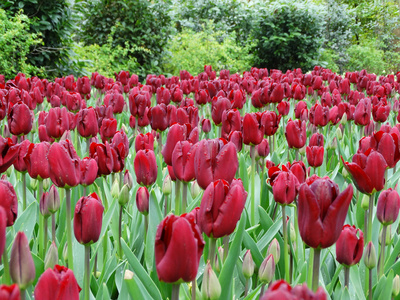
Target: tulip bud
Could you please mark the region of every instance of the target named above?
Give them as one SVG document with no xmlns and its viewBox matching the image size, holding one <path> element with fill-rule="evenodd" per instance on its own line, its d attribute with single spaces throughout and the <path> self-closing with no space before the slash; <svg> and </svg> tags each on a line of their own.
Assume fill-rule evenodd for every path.
<svg viewBox="0 0 400 300">
<path fill-rule="evenodd" d="M 136 197 L 136 204 L 139 211 L 140 212 L 144 215 L 147 215 L 149 210 L 149 193 L 147 188 L 145 187 L 141 187 L 137 190 Z"/>
<path fill-rule="evenodd" d="M 48 209 L 48 202 L 49 196 L 48 192 L 46 192 L 42 194 L 40 200 L 40 213 L 46 218 L 50 217 L 51 215 L 50 211 Z"/>
<path fill-rule="evenodd" d="M 129 171 L 130 170 L 126 170 L 124 176 L 124 185 L 128 185 L 127 186 L 129 190 L 133 187 L 133 180 L 132 176 Z"/>
<path fill-rule="evenodd" d="M 119 189 L 119 183 L 117 179 L 113 182 L 111 190 L 111 196 L 114 198 L 118 198 L 120 192 Z"/>
<path fill-rule="evenodd" d="M 391 236 L 391 226 L 390 224 L 387 228 L 386 232 L 385 243 L 386 246 L 390 245 L 392 237 Z M 379 242 L 380 246 L 382 244 L 382 240 L 383 236 L 382 237 L 383 231 L 384 230 L 381 230 L 379 236 Z"/>
<path fill-rule="evenodd" d="M 275 265 L 274 256 L 271 254 L 267 256 L 261 264 L 260 268 L 258 271 L 258 277 L 262 283 L 269 283 L 274 279 L 275 271 Z"/>
<path fill-rule="evenodd" d="M 49 178 L 47 178 L 43 180 L 43 188 L 44 190 L 48 190 L 50 186 L 51 182 Z"/>
<path fill-rule="evenodd" d="M 123 206 L 128 203 L 129 199 L 129 188 L 127 184 L 124 184 L 124 185 L 121 190 L 119 194 L 118 199 L 119 205 Z"/>
<path fill-rule="evenodd" d="M 164 180 L 163 183 L 162 190 L 163 194 L 167 195 L 171 194 L 172 190 L 172 183 L 170 175 L 167 175 Z"/>
<path fill-rule="evenodd" d="M 275 237 L 270 244 L 267 251 L 267 255 L 268 257 L 271 253 L 273 255 L 275 264 L 279 264 L 278 263 L 280 259 L 280 247 L 279 243 Z"/>
<path fill-rule="evenodd" d="M 60 199 L 57 187 L 54 185 L 52 185 L 48 193 L 49 194 L 48 205 L 48 210 L 52 213 L 54 214 L 55 213 L 59 210 L 60 206 Z"/>
<path fill-rule="evenodd" d="M 202 190 L 198 184 L 196 180 L 194 181 L 193 182 L 191 186 L 191 190 L 190 190 L 192 198 L 193 199 L 197 198 L 197 197 L 201 192 Z"/>
<path fill-rule="evenodd" d="M 31 178 L 30 183 L 30 187 L 34 190 L 36 190 L 38 186 L 38 181 L 35 179 Z"/>
<path fill-rule="evenodd" d="M 293 223 L 290 223 L 289 231 L 291 242 L 294 248 L 296 247 L 296 243 L 297 237 Z M 289 252 L 290 254 L 290 249 Z"/>
<path fill-rule="evenodd" d="M 224 249 L 222 247 L 218 247 L 218 254 L 215 256 L 215 260 L 214 267 L 217 272 L 220 272 L 221 268 L 221 266 L 220 261 L 222 264 L 224 257 Z"/>
<path fill-rule="evenodd" d="M 347 170 L 345 169 L 347 168 L 343 168 L 342 171 L 342 176 L 345 178 L 349 176 L 349 174 Z"/>
<path fill-rule="evenodd" d="M 56 244 L 53 241 L 48 250 L 45 257 L 44 265 L 45 265 L 44 269 L 47 270 L 48 268 L 53 269 L 56 264 L 58 264 L 58 252 Z"/>
<path fill-rule="evenodd" d="M 250 250 L 247 250 L 244 256 L 243 260 L 242 271 L 245 278 L 251 278 L 254 272 L 254 263 Z"/>
<path fill-rule="evenodd" d="M 125 270 L 124 276 L 124 280 L 129 280 L 133 279 L 134 275 L 134 274 L 133 272 L 129 270 Z"/>
<path fill-rule="evenodd" d="M 399 294 L 400 290 L 400 278 L 398 274 L 394 277 L 393 282 L 392 291 L 392 295 L 393 299 L 395 297 Z"/>
<path fill-rule="evenodd" d="M 338 139 L 338 140 L 342 140 L 343 136 L 342 132 L 340 128 L 338 128 L 337 127 L 336 132 L 335 134 Z"/>
<path fill-rule="evenodd" d="M 304 146 L 298 150 L 300 155 L 304 155 L 306 152 L 306 145 Z"/>
<path fill-rule="evenodd" d="M 219 299 L 221 292 L 221 287 L 218 279 L 215 273 L 212 269 L 209 261 L 208 261 L 205 269 L 201 291 L 203 299 L 212 300 L 214 300 Z"/>
<path fill-rule="evenodd" d="M 333 150 L 337 149 L 338 145 L 338 142 L 336 137 L 334 137 L 334 138 L 331 143 L 330 142 L 329 148 Z"/>
<path fill-rule="evenodd" d="M 364 259 L 365 266 L 369 269 L 373 269 L 376 265 L 377 264 L 375 247 L 374 246 L 372 242 L 369 242 L 365 248 Z"/>
<path fill-rule="evenodd" d="M 65 264 L 69 263 L 68 262 L 68 244 L 66 241 L 65 243 L 62 254 Z"/>
<path fill-rule="evenodd" d="M 10 259 L 10 274 L 12 279 L 14 283 L 18 284 L 21 290 L 25 290 L 34 280 L 36 274 L 35 267 L 30 250 L 28 240 L 24 232 L 18 232 L 16 236 L 12 247 Z"/>
<path fill-rule="evenodd" d="M 347 123 L 347 113 L 344 113 L 340 122 L 343 126 L 344 125 Z"/>
</svg>

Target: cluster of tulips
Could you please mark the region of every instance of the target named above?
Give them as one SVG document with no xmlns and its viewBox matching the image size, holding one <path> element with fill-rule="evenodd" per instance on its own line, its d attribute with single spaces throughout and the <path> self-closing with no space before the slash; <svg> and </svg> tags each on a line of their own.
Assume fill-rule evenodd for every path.
<svg viewBox="0 0 400 300">
<path fill-rule="evenodd" d="M 305 74 L 299 69 L 283 71 L 254 68 L 240 75 L 222 69 L 218 74 L 206 65 L 203 73 L 194 76 L 183 70 L 179 76 L 148 75 L 143 85 L 137 75 L 122 70 L 111 79 L 97 73 L 76 79 L 72 75 L 50 81 L 20 74 L 8 82 L 0 74 L 0 258 L 0 299 L 89 299 L 235 299 L 351 299 L 387 299 L 398 296 L 400 289 L 400 254 L 399 223 L 400 198 L 397 188 L 400 172 L 395 170 L 400 157 L 400 105 L 397 97 L 400 92 L 400 73 L 378 77 L 365 71 L 349 72 L 342 76 L 320 66 Z"/>
</svg>

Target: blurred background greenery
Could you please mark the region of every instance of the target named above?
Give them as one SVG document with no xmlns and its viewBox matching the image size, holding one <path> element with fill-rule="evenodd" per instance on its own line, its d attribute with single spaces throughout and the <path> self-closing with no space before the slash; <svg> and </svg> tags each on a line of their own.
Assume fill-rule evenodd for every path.
<svg viewBox="0 0 400 300">
<path fill-rule="evenodd" d="M 0 72 L 10 78 L 21 72 L 42 77 L 52 78 L 70 74 L 77 76 L 88 75 L 95 70 L 107 76 L 112 76 L 120 70 L 128 70 L 139 75 L 141 79 L 152 73 L 170 75 L 177 75 L 180 69 L 185 69 L 195 75 L 202 71 L 205 64 L 210 64 L 216 69 L 228 68 L 233 72 L 242 72 L 253 66 L 285 70 L 301 67 L 304 72 L 319 64 L 340 73 L 363 69 L 380 74 L 400 71 L 400 18 L 399 13 L 400 1 L 372 0 L 247 0 L 152 0 L 2 0 L 0 4 Z"/>
</svg>

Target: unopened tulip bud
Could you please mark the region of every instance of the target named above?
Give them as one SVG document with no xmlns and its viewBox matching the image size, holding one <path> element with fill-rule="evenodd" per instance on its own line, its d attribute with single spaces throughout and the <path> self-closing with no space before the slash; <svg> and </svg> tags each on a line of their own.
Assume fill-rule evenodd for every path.
<svg viewBox="0 0 400 300">
<path fill-rule="evenodd" d="M 398 295 L 400 291 L 400 278 L 398 274 L 394 277 L 393 281 L 392 292 L 392 296 L 393 298 L 397 296 L 398 296 Z"/>
<path fill-rule="evenodd" d="M 62 255 L 66 265 L 68 262 L 68 246 L 67 242 L 66 242 L 63 249 Z"/>
<path fill-rule="evenodd" d="M 140 212 L 144 215 L 147 215 L 149 211 L 149 192 L 147 188 L 145 187 L 141 187 L 137 190 L 136 197 L 136 204 L 139 211 Z"/>
<path fill-rule="evenodd" d="M 133 272 L 129 270 L 125 270 L 124 276 L 124 280 L 129 280 L 133 279 L 134 275 L 134 274 Z"/>
<path fill-rule="evenodd" d="M 254 273 L 254 263 L 250 250 L 247 250 L 244 256 L 243 260 L 242 271 L 245 278 L 251 278 Z"/>
<path fill-rule="evenodd" d="M 369 242 L 366 247 L 365 249 L 364 256 L 364 261 L 365 265 L 368 269 L 372 269 L 377 266 L 375 265 L 377 264 L 376 253 L 375 248 L 372 242 Z"/>
<path fill-rule="evenodd" d="M 222 247 L 218 247 L 218 253 L 215 257 L 215 262 L 214 266 L 216 271 L 219 272 L 220 272 L 221 268 L 221 264 L 223 263 L 224 259 L 224 249 Z"/>
<path fill-rule="evenodd" d="M 221 286 L 217 277 L 214 271 L 213 271 L 209 261 L 208 260 L 204 273 L 203 282 L 201 290 L 203 299 L 211 300 L 215 300 L 219 299 L 221 292 Z"/>
<path fill-rule="evenodd" d="M 119 195 L 118 198 L 119 205 L 123 206 L 128 203 L 129 199 L 129 188 L 127 184 L 124 184 L 124 185 L 121 190 Z"/>
<path fill-rule="evenodd" d="M 128 185 L 127 186 L 129 190 L 133 187 L 133 180 L 132 176 L 128 170 L 126 170 L 124 176 L 124 185 Z"/>
<path fill-rule="evenodd" d="M 18 284 L 21 290 L 25 290 L 34 280 L 36 275 L 35 266 L 29 246 L 28 240 L 24 232 L 18 232 L 16 236 L 12 247 L 10 259 L 10 274 L 12 279 L 14 283 Z"/>
<path fill-rule="evenodd" d="M 168 174 L 164 179 L 162 188 L 163 194 L 167 195 L 171 194 L 172 190 L 172 183 L 171 178 Z"/>
<path fill-rule="evenodd" d="M 50 217 L 51 216 L 51 212 L 48 209 L 49 196 L 48 192 L 46 192 L 41 195 L 39 209 L 40 207 L 40 213 L 46 218 Z"/>
<path fill-rule="evenodd" d="M 48 193 L 49 194 L 48 205 L 48 210 L 52 213 L 54 214 L 55 213 L 59 210 L 60 206 L 60 199 L 57 187 L 54 185 L 52 185 Z"/>
<path fill-rule="evenodd" d="M 47 178 L 43 180 L 43 189 L 46 191 L 49 189 L 51 182 L 49 178 Z"/>
<path fill-rule="evenodd" d="M 262 283 L 266 284 L 272 281 L 274 277 L 275 271 L 275 265 L 274 258 L 272 254 L 271 254 L 267 256 L 262 263 L 259 269 L 259 273 L 258 274 L 259 278 Z"/>
<path fill-rule="evenodd" d="M 118 198 L 120 192 L 119 188 L 119 184 L 118 180 L 115 180 L 112 185 L 111 192 L 111 196 L 114 198 Z"/>
<path fill-rule="evenodd" d="M 198 184 L 196 180 L 192 182 L 191 188 L 190 192 L 191 192 L 192 199 L 198 198 L 196 197 L 200 194 L 202 190 Z"/>
<path fill-rule="evenodd" d="M 34 190 L 36 190 L 38 186 L 38 181 L 35 179 L 31 178 L 30 183 L 30 187 Z"/>
<path fill-rule="evenodd" d="M 48 268 L 53 269 L 56 264 L 58 264 L 58 250 L 56 245 L 53 241 L 46 254 L 44 264 L 45 265 L 44 269 L 47 270 Z"/>
<path fill-rule="evenodd" d="M 279 264 L 278 263 L 280 259 L 280 247 L 279 243 L 275 237 L 270 244 L 267 251 L 267 255 L 268 257 L 271 253 L 274 257 L 275 264 Z"/>
<path fill-rule="evenodd" d="M 343 126 L 344 125 L 347 123 L 347 115 L 348 114 L 344 113 L 340 122 Z"/>
<path fill-rule="evenodd" d="M 343 137 L 343 134 L 339 127 L 336 129 L 336 134 L 335 134 L 339 141 L 341 141 Z"/>
<path fill-rule="evenodd" d="M 330 142 L 329 148 L 334 150 L 337 149 L 338 145 L 337 137 L 334 137 L 334 138 L 331 143 Z"/>
<path fill-rule="evenodd" d="M 290 223 L 289 231 L 291 242 L 294 248 L 295 248 L 296 244 L 297 237 L 293 223 Z M 289 252 L 290 254 L 290 249 Z"/>
<path fill-rule="evenodd" d="M 306 151 L 306 145 L 301 148 L 299 150 L 300 155 L 305 155 Z"/>
<path fill-rule="evenodd" d="M 369 208 L 369 197 L 368 195 L 364 195 L 362 199 L 361 206 L 364 210 L 368 210 Z"/>
<path fill-rule="evenodd" d="M 68 140 L 72 141 L 72 139 L 71 132 L 69 130 L 65 130 L 67 131 L 64 131 L 63 135 L 61 136 L 60 141 Z"/>
<path fill-rule="evenodd" d="M 386 231 L 385 244 L 386 246 L 390 245 L 391 241 L 391 226 L 388 226 Z M 382 237 L 383 231 L 382 229 L 379 234 L 379 242 L 380 246 L 382 244 L 382 240 L 383 236 Z"/>
</svg>

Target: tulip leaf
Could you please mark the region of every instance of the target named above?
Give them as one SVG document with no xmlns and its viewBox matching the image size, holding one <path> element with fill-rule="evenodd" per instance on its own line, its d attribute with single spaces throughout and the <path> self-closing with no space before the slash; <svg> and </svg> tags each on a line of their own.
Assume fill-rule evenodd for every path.
<svg viewBox="0 0 400 300">
<path fill-rule="evenodd" d="M 259 294 L 262 286 L 260 285 L 256 288 L 243 299 L 246 300 L 254 300 L 259 299 Z M 265 290 L 265 292 L 268 287 L 266 285 Z"/>
<path fill-rule="evenodd" d="M 260 266 L 263 260 L 263 257 L 258 248 L 256 244 L 247 231 L 244 231 L 243 240 L 244 246 L 251 251 L 252 257 L 255 263 L 258 267 Z"/>
<path fill-rule="evenodd" d="M 393 279 L 394 275 L 393 270 L 391 270 L 387 278 L 384 274 L 379 280 L 378 283 L 374 292 L 373 293 L 373 299 L 378 299 L 376 300 L 385 299 L 390 299 L 392 294 Z"/>
<path fill-rule="evenodd" d="M 144 286 L 146 290 L 150 295 L 152 300 L 153 299 L 157 299 L 161 300 L 162 298 L 160 292 L 157 287 L 156 285 L 143 267 L 137 258 L 132 252 L 129 247 L 123 239 L 121 239 L 121 245 L 129 263 L 138 279 Z M 148 298 L 143 298 L 146 299 Z"/>
<path fill-rule="evenodd" d="M 131 299 L 151 299 L 151 296 L 144 287 L 140 280 L 135 275 L 130 279 L 125 279 L 125 282 Z"/>
<path fill-rule="evenodd" d="M 243 183 L 243 185 L 246 191 L 250 190 L 249 189 L 249 180 L 247 170 L 248 164 L 246 163 L 245 156 L 242 154 L 240 154 L 239 163 L 239 171 L 240 177 Z"/>
<path fill-rule="evenodd" d="M 33 253 L 31 253 L 32 255 L 32 257 L 35 267 L 36 274 L 35 279 L 33 283 L 33 285 L 36 285 L 37 281 L 44 271 L 44 263 L 42 259 Z"/>
<path fill-rule="evenodd" d="M 339 275 L 343 268 L 343 265 L 340 264 L 337 268 L 333 276 L 330 281 L 331 282 L 327 285 L 326 286 L 327 293 L 330 295 L 333 291 L 333 289 L 336 284 L 337 278 L 338 280 Z"/>
<path fill-rule="evenodd" d="M 15 232 L 21 231 L 24 232 L 28 240 L 28 241 L 32 238 L 32 234 L 35 227 L 36 222 L 37 222 L 38 202 L 35 201 L 30 204 L 26 209 L 16 220 L 13 226 L 12 225 L 12 230 Z"/>
<path fill-rule="evenodd" d="M 281 220 L 282 219 L 281 217 L 276 219 L 274 224 L 270 227 L 264 236 L 257 242 L 257 246 L 260 250 L 262 253 L 267 246 L 272 240 L 282 227 Z"/>
<path fill-rule="evenodd" d="M 222 268 L 221 272 L 219 276 L 219 280 L 221 285 L 221 294 L 220 299 L 231 299 L 231 287 L 233 279 L 232 276 L 236 262 L 239 256 L 242 241 L 245 227 L 246 219 L 243 213 L 239 223 L 238 228 L 230 248 L 228 256 Z"/>
<path fill-rule="evenodd" d="M 351 295 L 353 299 L 365 299 L 365 296 L 363 291 L 363 287 L 361 282 L 360 273 L 358 269 L 359 268 L 351 267 L 350 268 L 350 282 L 351 282 L 350 286 L 352 287 L 352 291 L 355 291 L 355 295 Z"/>
<path fill-rule="evenodd" d="M 384 267 L 384 270 L 386 270 L 390 268 L 395 262 L 397 258 L 399 253 L 400 253 L 400 240 L 398 240 L 396 244 L 389 257 L 388 257 Z M 398 226 L 394 227 L 397 228 L 397 227 Z"/>
</svg>

